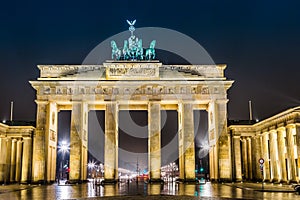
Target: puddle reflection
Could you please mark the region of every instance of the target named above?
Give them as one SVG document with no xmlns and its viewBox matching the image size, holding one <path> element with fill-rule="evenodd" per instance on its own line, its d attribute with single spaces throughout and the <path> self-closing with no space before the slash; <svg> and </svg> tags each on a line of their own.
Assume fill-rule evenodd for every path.
<svg viewBox="0 0 300 200">
<path fill-rule="evenodd" d="M 267 193 L 257 192 L 250 190 L 245 190 L 221 184 L 213 184 L 209 182 L 202 185 L 176 183 L 154 184 L 147 184 L 141 181 L 142 182 L 119 183 L 115 185 L 108 185 L 102 186 L 93 182 L 90 182 L 85 184 L 71 185 L 43 185 L 24 190 L 13 192 L 9 192 L 0 194 L 0 199 L 40 199 L 44 200 L 51 199 L 75 199 L 91 197 L 116 196 L 125 195 L 130 195 L 132 196 L 137 195 L 141 196 L 152 195 L 177 195 L 205 197 L 230 198 L 243 198 L 252 199 L 258 197 L 261 199 L 296 199 L 300 197 L 293 193 Z"/>
</svg>

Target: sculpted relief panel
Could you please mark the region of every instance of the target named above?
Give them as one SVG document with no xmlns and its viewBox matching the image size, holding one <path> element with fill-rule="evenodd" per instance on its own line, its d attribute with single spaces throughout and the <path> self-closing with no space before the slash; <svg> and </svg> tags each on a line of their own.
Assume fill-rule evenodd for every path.
<svg viewBox="0 0 300 200">
<path fill-rule="evenodd" d="M 45 85 L 41 91 L 41 95 L 140 95 L 144 94 L 149 95 L 158 95 L 181 94 L 199 94 L 203 95 L 220 94 L 220 90 L 217 86 L 212 87 L 197 85 L 181 86 L 183 85 L 168 86 L 164 85 L 150 84 L 152 85 L 132 86 L 126 86 L 122 87 L 121 84 L 119 87 L 115 86 L 92 86 L 88 87 L 88 86 L 84 87 L 80 86 L 76 87 L 76 86 L 71 87 L 69 86 L 58 86 L 51 88 Z"/>
</svg>

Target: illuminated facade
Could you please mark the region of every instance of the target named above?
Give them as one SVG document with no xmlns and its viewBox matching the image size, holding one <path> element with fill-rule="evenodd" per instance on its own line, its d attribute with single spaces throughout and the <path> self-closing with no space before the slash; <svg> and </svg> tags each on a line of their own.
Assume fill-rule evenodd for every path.
<svg viewBox="0 0 300 200">
<path fill-rule="evenodd" d="M 228 131 L 231 136 L 232 146 L 233 179 L 238 181 L 245 180 L 261 180 L 273 182 L 299 182 L 300 165 L 299 161 L 300 155 L 300 107 L 296 107 L 283 112 L 257 123 L 250 125 L 231 125 L 228 127 Z M 262 158 L 265 161 L 261 168 L 258 160 Z"/>
<path fill-rule="evenodd" d="M 146 62 L 106 62 L 102 65 L 47 65 L 39 66 L 41 74 L 37 81 L 31 81 L 32 86 L 37 90 L 37 116 L 36 129 L 32 126 L 11 126 L 0 123 L 0 183 L 54 182 L 56 175 L 57 129 L 57 120 L 58 112 L 62 110 L 71 110 L 70 181 L 79 182 L 86 180 L 87 176 L 88 126 L 88 111 L 93 110 L 105 110 L 105 149 L 104 175 L 106 180 L 114 182 L 118 179 L 118 111 L 123 110 L 148 110 L 148 134 L 149 178 L 153 180 L 159 180 L 161 173 L 161 155 L 160 142 L 161 138 L 160 115 L 160 110 L 177 110 L 178 116 L 179 164 L 178 168 L 180 178 L 184 180 L 193 180 L 195 176 L 194 126 L 193 111 L 199 109 L 208 111 L 208 116 L 210 151 L 209 157 L 210 175 L 210 180 L 235 181 L 246 180 L 276 182 L 299 182 L 300 167 L 299 163 L 300 149 L 300 107 L 293 108 L 259 122 L 247 125 L 235 122 L 230 122 L 227 128 L 227 92 L 233 81 L 228 81 L 224 76 L 225 65 L 164 65 L 156 61 Z M 259 163 L 259 159 L 264 159 L 262 168 Z"/>
<path fill-rule="evenodd" d="M 195 162 L 193 110 L 205 110 L 209 113 L 208 122 L 209 126 L 210 158 L 210 179 L 231 179 L 230 167 L 230 139 L 227 133 L 227 91 L 234 81 L 228 80 L 224 76 L 225 65 L 164 65 L 156 60 L 151 61 L 108 61 L 100 65 L 45 65 L 37 66 L 40 70 L 40 77 L 35 81 L 30 81 L 32 87 L 36 90 L 37 116 L 36 128 L 33 143 L 32 182 L 42 181 L 51 182 L 55 181 L 56 173 L 57 127 L 57 115 L 60 110 L 71 110 L 70 151 L 70 182 L 80 182 L 86 180 L 87 176 L 88 127 L 88 111 L 93 110 L 105 110 L 104 172 L 105 180 L 109 182 L 115 182 L 118 178 L 118 111 L 123 110 L 148 110 L 148 167 L 150 180 L 159 181 L 161 177 L 161 137 L 160 116 L 161 110 L 176 110 L 178 114 L 179 166 L 181 180 L 195 180 Z M 218 140 L 222 142 L 220 148 Z"/>
<path fill-rule="evenodd" d="M 32 139 L 35 128 L 33 126 L 23 125 L 16 125 L 10 126 L 0 122 L 0 183 L 12 183 L 16 182 L 27 183 L 31 181 L 32 149 Z"/>
</svg>

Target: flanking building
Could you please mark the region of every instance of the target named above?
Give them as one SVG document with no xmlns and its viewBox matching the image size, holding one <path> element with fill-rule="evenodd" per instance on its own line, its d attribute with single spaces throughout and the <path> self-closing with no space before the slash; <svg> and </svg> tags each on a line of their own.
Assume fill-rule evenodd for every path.
<svg viewBox="0 0 300 200">
<path fill-rule="evenodd" d="M 0 183 L 12 183 L 16 182 L 23 183 L 27 183 L 31 182 L 32 156 L 33 153 L 32 150 L 33 135 L 35 130 L 34 125 L 36 123 L 20 122 L 8 122 L 4 123 L 0 123 Z"/>
<path fill-rule="evenodd" d="M 300 165 L 299 161 L 300 151 L 300 107 L 295 107 L 280 113 L 276 115 L 254 124 L 236 121 L 237 122 L 231 121 L 228 128 L 228 133 L 231 137 L 232 167 L 233 180 L 239 181 L 246 180 L 260 181 L 262 180 L 272 182 L 299 182 Z M 258 162 L 261 161 L 262 165 Z"/>
</svg>

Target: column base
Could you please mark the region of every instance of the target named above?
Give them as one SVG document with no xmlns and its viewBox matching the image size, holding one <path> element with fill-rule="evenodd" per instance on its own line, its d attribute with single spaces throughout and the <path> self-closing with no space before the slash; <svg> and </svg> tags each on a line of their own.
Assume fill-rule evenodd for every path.
<svg viewBox="0 0 300 200">
<path fill-rule="evenodd" d="M 40 180 L 36 181 L 32 181 L 29 183 L 33 184 L 44 185 L 46 185 L 47 182 L 44 180 Z"/>
<path fill-rule="evenodd" d="M 184 183 L 191 184 L 195 184 L 199 183 L 199 180 L 193 179 L 176 179 L 176 182 Z"/>
<path fill-rule="evenodd" d="M 156 179 L 152 178 L 153 179 L 150 179 L 149 178 L 148 183 L 153 184 L 162 184 L 165 182 L 163 180 L 159 178 L 160 179 Z"/>
<path fill-rule="evenodd" d="M 279 183 L 280 181 L 276 178 L 274 178 L 270 180 L 270 182 L 275 183 Z"/>
<path fill-rule="evenodd" d="M 67 184 L 80 184 L 84 182 L 85 181 L 79 180 L 68 180 L 64 183 Z"/>
<path fill-rule="evenodd" d="M 32 182 L 30 181 L 20 181 L 20 184 L 30 184 Z"/>
<path fill-rule="evenodd" d="M 294 184 L 292 183 L 298 184 L 298 181 L 294 180 L 288 180 L 287 183 L 290 184 Z"/>
<path fill-rule="evenodd" d="M 118 183 L 118 180 L 112 179 L 106 179 L 100 182 L 102 183 L 99 184 L 104 185 L 113 185 Z"/>
</svg>

